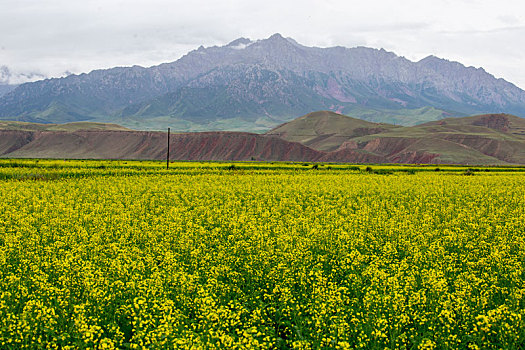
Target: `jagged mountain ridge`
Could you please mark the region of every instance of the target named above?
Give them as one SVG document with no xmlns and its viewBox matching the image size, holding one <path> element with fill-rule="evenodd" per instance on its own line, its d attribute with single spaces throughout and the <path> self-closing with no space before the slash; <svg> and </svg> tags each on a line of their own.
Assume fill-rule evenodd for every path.
<svg viewBox="0 0 525 350">
<path fill-rule="evenodd" d="M 412 62 L 387 51 L 361 47 L 353 48 L 336 47 L 328 48 L 308 47 L 277 34 L 267 39 L 255 41 L 242 38 L 220 47 L 198 48 L 176 61 L 148 68 L 138 67 L 122 67 L 24 84 L 0 98 L 0 118 L 42 122 L 67 122 L 84 120 L 114 122 L 137 128 L 159 129 L 170 125 L 180 130 L 202 130 L 219 128 L 263 130 L 289 120 L 313 110 L 328 109 L 374 121 L 392 121 L 410 125 L 423 121 L 435 120 L 451 115 L 464 115 L 480 113 L 505 112 L 525 116 L 525 91 L 501 79 L 496 79 L 485 71 L 430 56 L 418 62 Z M 419 116 L 417 110 L 429 106 L 436 108 L 429 115 Z"/>
</svg>

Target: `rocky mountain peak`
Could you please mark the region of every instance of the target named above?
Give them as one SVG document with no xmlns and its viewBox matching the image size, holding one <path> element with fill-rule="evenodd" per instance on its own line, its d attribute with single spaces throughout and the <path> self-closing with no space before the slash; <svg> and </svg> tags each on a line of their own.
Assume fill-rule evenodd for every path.
<svg viewBox="0 0 525 350">
<path fill-rule="evenodd" d="M 286 40 L 280 33 L 276 33 L 272 35 L 267 39 L 265 40 L 274 41 L 281 41 Z"/>
<path fill-rule="evenodd" d="M 240 49 L 244 48 L 249 45 L 253 43 L 250 39 L 242 37 L 240 38 L 235 40 L 226 45 L 226 47 L 236 49 Z"/>
<path fill-rule="evenodd" d="M 419 61 L 417 63 L 424 64 L 439 62 L 443 61 L 444 60 L 440 58 L 433 55 L 430 55 L 424 58 Z"/>
<path fill-rule="evenodd" d="M 301 47 L 301 45 L 299 44 L 294 40 L 290 38 L 286 38 L 281 35 L 280 33 L 276 33 L 269 37 L 269 38 L 261 40 L 257 42 L 260 46 L 261 45 L 268 47 L 277 47 L 281 48 L 288 47 Z"/>
</svg>

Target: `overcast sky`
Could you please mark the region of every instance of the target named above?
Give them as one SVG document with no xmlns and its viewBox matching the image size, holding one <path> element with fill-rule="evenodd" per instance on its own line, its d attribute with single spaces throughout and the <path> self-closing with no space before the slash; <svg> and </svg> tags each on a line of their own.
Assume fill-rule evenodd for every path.
<svg viewBox="0 0 525 350">
<path fill-rule="evenodd" d="M 235 0 L 210 1 L 198 0 L 0 0 L 0 66 L 5 65 L 17 72 L 37 71 L 49 76 L 57 76 L 67 71 L 78 73 L 100 68 L 134 65 L 148 66 L 176 60 L 189 51 L 200 46 L 223 45 L 239 37 L 262 39 L 278 32 L 305 45 L 325 47 L 339 45 L 348 47 L 363 46 L 385 49 L 412 60 L 418 60 L 431 55 L 458 61 L 468 66 L 483 67 L 489 72 L 525 88 L 525 5 L 523 0 L 423 0 L 392 1 L 388 0 L 267 0 L 263 1 Z"/>
</svg>

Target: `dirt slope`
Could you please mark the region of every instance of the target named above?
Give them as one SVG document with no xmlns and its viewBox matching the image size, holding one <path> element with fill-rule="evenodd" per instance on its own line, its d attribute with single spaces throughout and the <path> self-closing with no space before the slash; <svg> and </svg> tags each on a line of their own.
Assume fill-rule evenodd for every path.
<svg viewBox="0 0 525 350">
<path fill-rule="evenodd" d="M 312 139 L 303 140 L 304 144 L 283 139 L 298 137 L 301 132 L 290 128 L 291 122 L 284 126 L 287 132 L 271 132 L 265 135 L 237 132 L 212 132 L 172 134 L 170 145 L 170 158 L 174 160 L 222 160 L 241 161 L 245 160 L 372 163 L 497 164 L 525 164 L 525 120 L 514 116 L 499 114 L 447 119 L 412 127 L 390 127 L 378 128 L 373 123 L 351 121 L 353 128 L 346 123 L 345 134 L 341 133 L 334 137 L 337 128 L 330 124 L 330 118 L 336 118 L 336 123 L 341 129 L 341 118 L 350 118 L 331 113 L 321 112 L 305 123 L 306 117 L 298 122 L 303 127 L 315 120 L 314 131 L 319 134 Z M 31 126 L 25 126 L 25 130 L 0 130 L 0 157 L 41 158 L 117 159 L 164 159 L 167 151 L 167 134 L 162 132 L 103 130 L 52 131 L 48 130 L 36 130 Z"/>
<path fill-rule="evenodd" d="M 433 163 L 486 164 L 525 164 L 525 120 L 516 116 L 501 114 L 492 114 L 461 118 L 450 118 L 417 126 L 394 129 L 378 135 L 356 138 L 348 141 L 359 149 L 363 149 L 376 154 L 384 155 L 395 162 L 404 157 L 404 153 L 417 151 L 430 153 L 435 155 L 431 161 Z"/>
<path fill-rule="evenodd" d="M 159 132 L 91 131 L 61 132 L 43 131 L 12 131 L 0 130 L 0 156 L 5 157 L 36 158 L 121 159 L 164 159 L 167 149 L 167 133 Z M 298 143 L 289 142 L 278 138 L 246 133 L 224 132 L 211 132 L 207 133 L 171 134 L 170 151 L 171 159 L 190 160 L 287 160 L 291 161 L 314 160 L 320 159 L 324 153 L 312 149 Z"/>
<path fill-rule="evenodd" d="M 58 132 L 42 131 L 0 130 L 0 156 L 14 158 L 64 158 L 87 159 L 164 159 L 167 151 L 167 134 L 162 132 L 92 131 Z M 172 134 L 170 141 L 170 160 L 220 160 L 243 161 L 254 160 L 277 161 L 303 161 L 358 162 L 362 163 L 379 162 L 387 162 L 386 158 L 360 150 L 343 149 L 337 152 L 326 152 L 315 150 L 299 143 L 287 141 L 274 136 L 235 132 L 205 132 L 201 133 L 192 133 Z"/>
<path fill-rule="evenodd" d="M 384 159 L 388 162 L 401 163 L 435 163 L 478 164 L 525 164 L 525 119 L 505 114 L 491 114 L 460 118 L 450 118 L 411 127 L 396 127 L 391 125 L 370 123 L 328 112 L 317 112 L 299 118 L 267 133 L 277 135 L 288 140 L 295 140 L 318 150 L 333 150 L 337 154 L 344 150 L 358 151 Z"/>
</svg>

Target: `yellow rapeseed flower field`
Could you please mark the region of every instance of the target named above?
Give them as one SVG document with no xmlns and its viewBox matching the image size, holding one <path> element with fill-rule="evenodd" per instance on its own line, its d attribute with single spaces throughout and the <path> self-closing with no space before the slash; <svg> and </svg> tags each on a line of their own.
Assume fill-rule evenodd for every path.
<svg viewBox="0 0 525 350">
<path fill-rule="evenodd" d="M 283 348 L 306 349 L 446 349 L 525 348 L 525 172 L 519 168 L 473 172 L 463 168 L 387 167 L 301 164 L 211 163 L 174 163 L 168 171 L 161 162 L 133 162 L 0 160 L 0 349 L 276 349 Z"/>
</svg>

